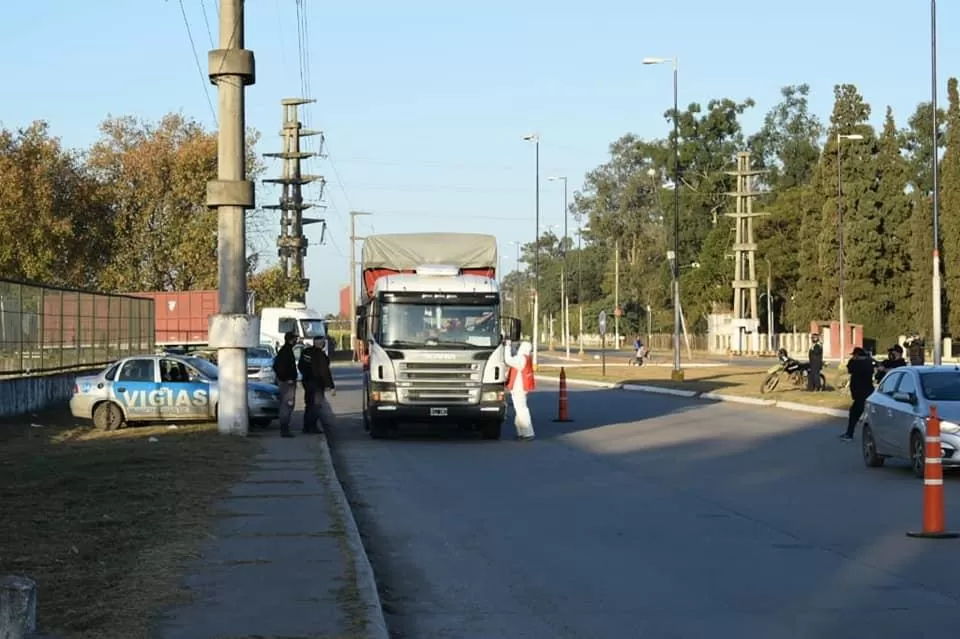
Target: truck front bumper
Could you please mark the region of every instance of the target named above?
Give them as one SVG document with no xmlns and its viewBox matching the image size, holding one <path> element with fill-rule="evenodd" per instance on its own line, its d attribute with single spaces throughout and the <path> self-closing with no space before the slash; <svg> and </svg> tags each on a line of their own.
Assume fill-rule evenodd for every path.
<svg viewBox="0 0 960 639">
<path fill-rule="evenodd" d="M 435 423 L 468 425 L 492 421 L 503 421 L 506 414 L 506 405 L 502 403 L 466 405 L 431 406 L 427 405 L 413 405 L 383 402 L 370 404 L 370 417 L 374 419 L 400 423 Z"/>
</svg>

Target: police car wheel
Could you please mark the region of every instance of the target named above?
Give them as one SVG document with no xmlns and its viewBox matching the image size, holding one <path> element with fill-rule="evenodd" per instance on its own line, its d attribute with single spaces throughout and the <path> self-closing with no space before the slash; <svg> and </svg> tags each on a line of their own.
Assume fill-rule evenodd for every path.
<svg viewBox="0 0 960 639">
<path fill-rule="evenodd" d="M 105 402 L 98 405 L 95 409 L 93 415 L 93 419 L 95 427 L 101 430 L 108 431 L 113 431 L 119 429 L 123 423 L 123 416 L 122 412 L 117 405 L 111 402 Z"/>
</svg>

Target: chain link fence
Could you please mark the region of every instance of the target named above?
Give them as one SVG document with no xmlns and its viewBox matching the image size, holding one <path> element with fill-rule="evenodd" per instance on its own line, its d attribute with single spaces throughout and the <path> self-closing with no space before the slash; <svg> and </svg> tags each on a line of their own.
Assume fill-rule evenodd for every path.
<svg viewBox="0 0 960 639">
<path fill-rule="evenodd" d="M 154 300 L 122 295 L 95 293 L 0 279 L 0 377 L 53 372 L 78 368 L 104 366 L 121 357 L 153 352 L 155 335 Z"/>
</svg>

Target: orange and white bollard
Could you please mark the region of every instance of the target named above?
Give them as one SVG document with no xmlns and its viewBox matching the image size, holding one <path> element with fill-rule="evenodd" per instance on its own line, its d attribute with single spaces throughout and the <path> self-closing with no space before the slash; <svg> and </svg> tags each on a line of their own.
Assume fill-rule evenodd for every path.
<svg viewBox="0 0 960 639">
<path fill-rule="evenodd" d="M 935 406 L 931 406 L 930 415 L 926 422 L 925 445 L 924 486 L 923 503 L 923 529 L 919 532 L 907 532 L 908 537 L 921 538 L 944 539 L 960 537 L 960 533 L 945 531 L 945 524 L 944 488 L 943 481 L 941 437 L 940 427 L 941 422 Z"/>
<path fill-rule="evenodd" d="M 565 372 L 565 368 L 561 366 L 559 381 L 559 395 L 558 418 L 552 421 L 557 422 L 570 422 L 574 420 L 568 419 L 568 397 L 566 377 Z"/>
</svg>

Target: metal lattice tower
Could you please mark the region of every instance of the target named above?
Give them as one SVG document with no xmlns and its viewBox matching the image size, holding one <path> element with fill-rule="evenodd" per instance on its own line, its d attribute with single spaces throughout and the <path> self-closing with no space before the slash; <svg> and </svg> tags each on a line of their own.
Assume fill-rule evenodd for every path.
<svg viewBox="0 0 960 639">
<path fill-rule="evenodd" d="M 759 327 L 758 296 L 758 284 L 755 261 L 757 246 L 754 239 L 754 219 L 769 214 L 753 211 L 753 199 L 763 194 L 753 189 L 755 177 L 767 171 L 750 169 L 750 152 L 739 152 L 737 158 L 737 170 L 725 173 L 737 177 L 737 191 L 726 195 L 735 198 L 736 204 L 735 212 L 723 214 L 735 220 L 735 238 L 733 248 L 733 257 L 735 264 L 732 286 L 734 291 L 733 318 L 734 323 L 748 332 L 756 332 Z"/>
<path fill-rule="evenodd" d="M 305 293 L 309 286 L 309 281 L 304 272 L 304 261 L 309 243 L 303 232 L 304 225 L 322 223 L 321 242 L 326 226 L 325 219 L 303 217 L 303 211 L 316 205 L 303 202 L 302 186 L 319 180 L 321 187 L 320 196 L 322 200 L 325 181 L 323 176 L 302 174 L 301 161 L 319 154 L 301 150 L 300 141 L 303 137 L 320 135 L 320 151 L 322 155 L 323 131 L 304 129 L 299 119 L 298 107 L 316 101 L 299 97 L 280 100 L 283 108 L 283 128 L 280 134 L 283 139 L 283 151 L 279 153 L 264 153 L 265 157 L 283 159 L 283 177 L 266 179 L 262 182 L 283 185 L 278 205 L 264 205 L 265 209 L 281 210 L 280 233 L 277 239 L 278 254 L 286 277 L 300 280 Z M 288 300 L 294 302 L 305 302 L 305 295 L 302 299 Z"/>
</svg>

